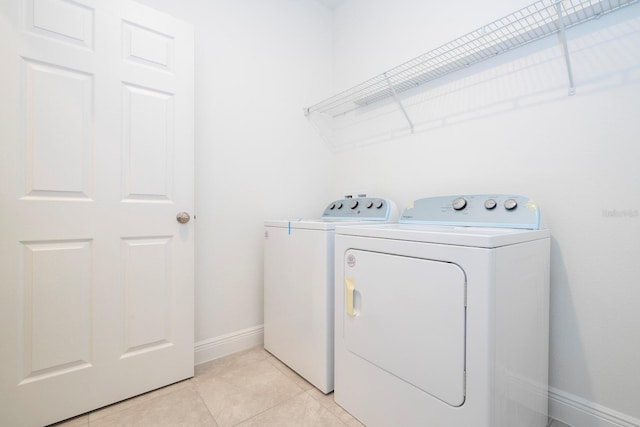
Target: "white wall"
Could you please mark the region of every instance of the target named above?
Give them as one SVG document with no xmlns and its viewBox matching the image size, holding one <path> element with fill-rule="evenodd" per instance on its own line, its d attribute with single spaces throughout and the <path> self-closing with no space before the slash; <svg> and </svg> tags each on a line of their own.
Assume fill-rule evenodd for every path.
<svg viewBox="0 0 640 427">
<path fill-rule="evenodd" d="M 302 109 L 331 91 L 331 12 L 315 2 L 294 0 L 141 0 L 145 4 L 194 24 L 196 49 L 196 114 L 195 119 L 196 141 L 196 363 L 262 341 L 261 328 L 263 321 L 262 264 L 263 220 L 271 218 L 317 215 L 330 197 L 331 153 L 304 117 Z"/>
<path fill-rule="evenodd" d="M 258 337 L 262 319 L 262 221 L 267 218 L 316 215 L 327 200 L 348 192 L 363 191 L 395 199 L 399 206 L 426 195 L 485 192 L 514 192 L 532 196 L 538 201 L 552 233 L 552 282 L 551 357 L 552 415 L 576 426 L 638 425 L 640 417 L 640 372 L 636 362 L 640 357 L 640 261 L 640 177 L 638 140 L 640 135 L 640 8 L 639 4 L 568 32 L 578 94 L 567 97 L 566 74 L 557 38 L 551 37 L 444 79 L 442 84 L 428 86 L 407 99 L 417 129 L 414 135 L 398 137 L 407 131 L 402 116 L 389 104 L 358 117 L 353 127 L 348 121 L 334 140 L 342 144 L 332 156 L 300 111 L 335 91 L 345 89 L 527 4 L 529 0 L 475 2 L 471 0 L 433 3 L 420 0 L 348 0 L 332 14 L 311 0 L 139 0 L 196 25 L 196 177 L 197 183 L 196 338 L 201 348 L 201 361 L 232 349 L 235 337 Z"/>
<path fill-rule="evenodd" d="M 391 103 L 339 122 L 334 140 L 339 145 L 334 160 L 334 191 L 338 194 L 355 188 L 391 197 L 403 208 L 413 199 L 433 195 L 496 192 L 520 193 L 537 199 L 552 235 L 551 358 L 552 416 L 576 426 L 640 425 L 640 281 L 640 4 L 568 31 L 578 94 L 567 97 L 567 74 L 557 37 L 550 37 L 445 78 L 440 84 L 431 84 L 405 99 L 416 125 L 416 133 L 405 137 L 407 124 Z M 350 0 L 334 11 L 334 65 L 336 93 L 529 4 L 531 0 L 432 2 L 420 0 Z"/>
</svg>

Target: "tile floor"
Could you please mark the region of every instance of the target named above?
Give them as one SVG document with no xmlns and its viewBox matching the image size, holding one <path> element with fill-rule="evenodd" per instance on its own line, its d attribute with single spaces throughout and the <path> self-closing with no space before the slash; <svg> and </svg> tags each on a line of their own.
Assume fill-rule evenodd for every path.
<svg viewBox="0 0 640 427">
<path fill-rule="evenodd" d="M 334 402 L 332 394 L 324 395 L 261 347 L 258 347 L 196 366 L 193 378 L 91 412 L 54 425 L 58 427 L 77 427 L 84 426 L 99 427 L 130 426 L 141 427 L 180 426 L 217 426 L 221 427 L 236 426 L 284 427 L 315 426 L 340 427 L 349 426 L 354 427 L 362 425 Z"/>
<path fill-rule="evenodd" d="M 285 365 L 260 347 L 241 352 L 196 366 L 193 378 L 102 408 L 55 425 L 55 427 L 159 427 L 166 426 L 197 427 L 227 427 L 231 426 L 252 427 L 310 427 L 314 426 L 331 427 L 364 427 L 359 422 L 334 402 L 332 394 L 328 395 L 323 394 Z M 555 420 L 549 427 L 570 427 Z"/>
</svg>

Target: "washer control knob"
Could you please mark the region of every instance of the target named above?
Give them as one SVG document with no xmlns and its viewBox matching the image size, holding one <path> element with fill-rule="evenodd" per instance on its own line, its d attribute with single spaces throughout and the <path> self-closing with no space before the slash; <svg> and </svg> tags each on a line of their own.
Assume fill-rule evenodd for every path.
<svg viewBox="0 0 640 427">
<path fill-rule="evenodd" d="M 484 206 L 487 210 L 491 210 L 495 208 L 497 206 L 497 202 L 493 199 L 487 199 L 484 204 Z"/>
<path fill-rule="evenodd" d="M 350 209 L 355 209 L 358 205 L 359 204 L 358 200 L 355 200 L 351 201 L 350 205 Z"/>
<path fill-rule="evenodd" d="M 517 206 L 517 201 L 513 199 L 507 199 L 504 203 L 504 205 L 505 209 L 509 211 L 514 210 Z"/>
<path fill-rule="evenodd" d="M 377 208 L 375 209 L 381 209 L 384 204 L 382 200 L 376 200 L 375 204 L 373 205 Z"/>
<path fill-rule="evenodd" d="M 368 202 L 367 200 L 366 207 L 368 209 L 370 209 L 373 205 L 373 203 L 370 199 Z"/>
<path fill-rule="evenodd" d="M 342 202 L 338 202 L 337 204 L 336 202 L 336 207 L 337 209 L 341 209 L 343 207 L 343 203 Z"/>
<path fill-rule="evenodd" d="M 467 201 L 463 198 L 462 197 L 455 199 L 452 203 L 452 205 L 453 209 L 458 211 L 464 209 L 467 205 Z"/>
<path fill-rule="evenodd" d="M 329 208 L 330 210 L 334 210 L 336 208 L 336 204 L 334 203 L 332 203 Z"/>
</svg>

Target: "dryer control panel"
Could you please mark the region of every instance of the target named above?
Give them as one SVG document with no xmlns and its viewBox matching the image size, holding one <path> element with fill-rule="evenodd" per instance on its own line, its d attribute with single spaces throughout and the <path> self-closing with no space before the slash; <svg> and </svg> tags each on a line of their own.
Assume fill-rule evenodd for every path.
<svg viewBox="0 0 640 427">
<path fill-rule="evenodd" d="M 402 212 L 399 223 L 412 223 L 442 225 L 529 229 L 540 229 L 540 212 L 537 204 L 528 197 L 508 194 L 482 194 L 478 195 L 461 195 L 433 197 L 416 200 Z"/>
<path fill-rule="evenodd" d="M 397 209 L 394 203 L 386 199 L 381 198 L 359 197 L 347 197 L 345 198 L 331 202 L 325 209 L 322 215 L 322 219 L 328 219 L 343 220 L 347 219 L 362 220 L 374 220 L 385 221 L 394 220 L 392 216 L 395 209 L 397 217 Z"/>
</svg>

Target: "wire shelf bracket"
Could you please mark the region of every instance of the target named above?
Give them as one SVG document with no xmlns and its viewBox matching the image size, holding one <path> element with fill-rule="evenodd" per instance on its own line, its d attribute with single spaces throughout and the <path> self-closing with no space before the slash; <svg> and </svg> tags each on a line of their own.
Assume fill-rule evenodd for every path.
<svg viewBox="0 0 640 427">
<path fill-rule="evenodd" d="M 304 113 L 307 117 L 314 113 L 322 113 L 331 119 L 391 97 L 398 105 L 413 131 L 413 124 L 398 95 L 403 92 L 511 50 L 554 34 L 559 34 L 567 70 L 569 85 L 569 95 L 574 95 L 576 90 L 568 47 L 566 30 L 572 27 L 639 2 L 640 0 L 538 0 L 532 4 L 443 45 L 351 88 L 304 109 Z"/>
<path fill-rule="evenodd" d="M 404 107 L 402 103 L 398 97 L 396 92 L 391 82 L 388 77 L 387 73 L 384 73 L 384 76 L 393 97 L 410 126 L 411 132 L 412 134 L 414 131 L 414 126 Z"/>
<path fill-rule="evenodd" d="M 571 64 L 570 56 L 568 46 L 566 32 L 566 27 L 563 20 L 562 11 L 562 5 L 560 0 L 556 4 L 556 8 L 558 19 L 559 31 L 563 49 L 567 71 L 569 84 L 568 94 L 571 96 L 575 95 L 576 91 Z"/>
</svg>

